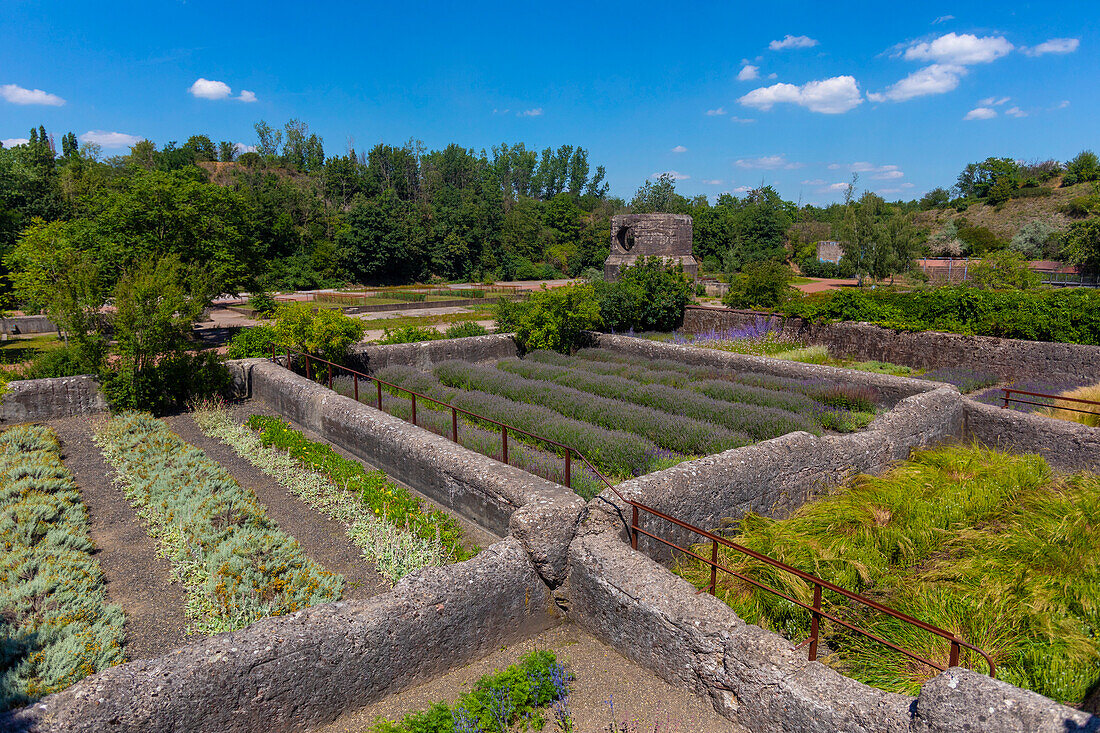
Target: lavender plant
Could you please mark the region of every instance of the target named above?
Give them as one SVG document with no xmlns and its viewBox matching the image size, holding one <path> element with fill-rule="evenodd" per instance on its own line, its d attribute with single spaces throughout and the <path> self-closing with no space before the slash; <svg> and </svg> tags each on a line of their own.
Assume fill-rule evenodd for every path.
<svg viewBox="0 0 1100 733">
<path fill-rule="evenodd" d="M 107 604 L 103 572 L 92 554 L 88 516 L 70 472 L 62 464 L 59 444 L 52 430 L 44 426 L 20 425 L 0 433 L 0 560 L 0 712 L 29 703 L 67 687 L 86 676 L 123 662 L 124 618 L 121 607 Z"/>
<path fill-rule="evenodd" d="M 341 598 L 344 577 L 325 570 L 304 556 L 297 542 L 268 519 L 262 505 L 251 491 L 243 489 L 221 466 L 168 430 L 165 423 L 145 413 L 124 413 L 107 421 L 94 438 L 125 494 L 172 565 L 173 577 L 187 589 L 187 616 L 193 620 L 192 630 L 208 634 L 241 628 L 264 616 L 278 615 Z"/>
</svg>

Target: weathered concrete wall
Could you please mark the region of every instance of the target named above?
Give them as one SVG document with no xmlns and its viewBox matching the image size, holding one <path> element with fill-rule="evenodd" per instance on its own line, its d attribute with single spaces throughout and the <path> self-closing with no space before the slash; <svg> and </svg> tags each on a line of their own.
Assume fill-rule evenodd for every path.
<svg viewBox="0 0 1100 733">
<path fill-rule="evenodd" d="M 265 402 L 287 418 L 320 434 L 326 440 L 357 456 L 499 536 L 513 533 L 527 547 L 544 578 L 552 585 L 560 583 L 564 573 L 566 548 L 585 502 L 567 488 L 462 447 L 448 439 L 335 392 L 270 362 L 259 360 L 246 365 L 252 398 Z"/>
<path fill-rule="evenodd" d="M 1046 417 L 993 406 L 965 399 L 963 436 L 1001 450 L 1024 453 L 1037 453 L 1055 468 L 1070 471 L 1084 470 L 1100 471 L 1100 429 L 1073 422 Z"/>
<path fill-rule="evenodd" d="M 960 367 L 992 373 L 1004 379 L 1040 378 L 1052 381 L 1100 381 L 1100 346 L 1042 342 L 930 332 L 895 331 L 865 323 L 844 322 L 831 324 L 813 324 L 798 318 L 788 318 L 749 311 L 699 306 L 687 306 L 683 329 L 688 334 L 743 327 L 762 320 L 781 330 L 783 334 L 809 343 L 828 347 L 832 354 L 864 360 L 877 360 L 926 369 Z"/>
<path fill-rule="evenodd" d="M 16 380 L 9 383 L 6 391 L 0 398 L 0 424 L 51 419 L 106 410 L 108 406 L 100 391 L 98 382 L 91 376 L 68 377 L 28 380 Z"/>
<path fill-rule="evenodd" d="M 342 310 L 347 314 L 354 314 L 374 312 L 397 311 L 472 306 L 482 304 L 492 304 L 503 298 L 514 299 L 502 294 L 494 297 L 476 298 L 460 298 L 438 301 L 413 301 L 391 304 L 369 304 L 357 306 L 348 306 Z"/>
<path fill-rule="evenodd" d="M 455 359 L 473 362 L 480 362 L 518 356 L 519 350 L 511 333 L 490 335 L 381 346 L 374 345 L 353 347 L 347 361 L 349 367 L 371 374 L 378 370 L 395 365 L 405 365 L 425 370 L 430 369 L 435 363 Z"/>
<path fill-rule="evenodd" d="M 654 359 L 671 359 L 693 365 L 778 376 L 797 379 L 819 379 L 871 387 L 877 389 L 886 405 L 892 405 L 904 398 L 946 386 L 926 380 L 913 379 L 820 365 L 816 365 L 758 356 L 738 354 L 712 349 L 664 343 L 642 338 L 604 334 L 591 332 L 590 337 L 593 344 L 622 353 Z"/>
<path fill-rule="evenodd" d="M 859 473 L 879 473 L 898 460 L 906 459 L 914 448 L 938 444 L 957 436 L 963 423 L 963 399 L 952 386 L 907 398 L 875 420 L 867 430 L 847 435 L 817 437 L 800 431 L 767 441 L 690 461 L 621 483 L 617 488 L 626 496 L 699 527 L 710 530 L 723 529 L 750 511 L 781 519 L 823 491 L 842 484 Z M 660 519 L 642 514 L 639 522 L 644 529 L 683 546 L 699 540 L 698 536 Z M 671 557 L 668 547 L 641 535 L 638 549 L 663 562 Z M 613 505 L 619 502 L 608 491 L 602 497 Z"/>
<path fill-rule="evenodd" d="M 368 600 L 325 604 L 284 616 L 264 619 L 240 631 L 216 635 L 157 658 L 116 666 L 1 719 L 0 729 L 7 731 L 86 733 L 112 732 L 214 731 L 218 733 L 300 731 L 331 721 L 347 710 L 358 708 L 547 627 L 552 608 L 546 588 L 517 540 L 509 538 L 490 547 L 470 561 L 442 568 L 426 568 L 403 579 L 391 592 Z"/>
<path fill-rule="evenodd" d="M 729 607 L 708 594 L 697 594 L 695 588 L 643 554 L 632 550 L 619 537 L 620 518 L 601 498 L 590 503 L 588 514 L 570 549 L 569 581 L 556 594 L 566 598 L 570 617 L 671 684 L 709 698 L 720 713 L 756 733 L 818 733 L 874 731 L 936 733 L 979 731 L 986 733 L 1100 731 L 1100 719 L 968 670 L 953 668 L 927 682 L 917 698 L 880 691 L 846 677 L 820 663 L 807 661 L 805 650 L 795 650 L 788 639 L 743 622 Z"/>
<path fill-rule="evenodd" d="M 698 264 L 692 254 L 692 220 L 690 216 L 659 213 L 616 215 L 612 217 L 609 255 L 605 261 L 605 277 L 609 280 L 615 280 L 621 267 L 634 265 L 640 257 L 657 256 L 681 264 L 688 275 L 695 278 L 698 273 Z"/>
<path fill-rule="evenodd" d="M 0 334 L 15 335 L 28 335 L 48 333 L 56 333 L 57 329 L 56 325 L 45 315 L 26 315 L 24 316 L 12 316 L 0 319 Z"/>
</svg>

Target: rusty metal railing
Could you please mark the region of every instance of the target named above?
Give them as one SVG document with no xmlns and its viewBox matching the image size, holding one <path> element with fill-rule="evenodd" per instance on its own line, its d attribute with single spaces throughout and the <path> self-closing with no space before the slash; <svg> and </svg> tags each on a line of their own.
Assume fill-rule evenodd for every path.
<svg viewBox="0 0 1100 733">
<path fill-rule="evenodd" d="M 1001 388 L 1004 394 L 1002 407 L 1007 409 L 1010 403 L 1031 405 L 1088 414 L 1100 414 L 1100 401 L 1066 397 L 1062 396 L 1007 388 Z M 1045 399 L 1054 400 L 1054 403 L 1030 401 L 1011 397 L 1014 394 Z M 1096 410 L 1081 409 L 1056 403 L 1064 401 L 1094 406 Z"/>
<path fill-rule="evenodd" d="M 354 398 L 360 402 L 359 381 L 364 379 L 375 384 L 377 408 L 383 410 L 382 386 L 411 395 L 411 422 L 416 425 L 416 400 L 426 401 L 452 411 L 452 441 L 458 442 L 458 413 L 465 415 L 476 421 L 496 425 L 501 429 L 502 461 L 508 463 L 508 432 L 528 437 L 537 443 L 549 445 L 561 451 L 564 459 L 564 486 L 571 487 L 571 461 L 573 454 L 623 502 L 632 508 L 629 526 L 631 548 L 637 551 L 639 535 L 643 535 L 696 559 L 710 567 L 710 584 L 697 592 L 717 593 L 717 571 L 724 572 L 811 612 L 810 636 L 793 648 L 809 646 L 808 657 L 810 661 L 816 660 L 820 636 L 820 621 L 824 619 L 870 639 L 941 672 L 957 665 L 963 648 L 976 652 L 987 663 L 990 677 L 996 677 L 996 665 L 987 653 L 950 632 L 890 608 L 870 599 L 688 523 L 627 497 L 577 449 L 558 442 L 458 407 L 321 358 L 286 348 L 288 367 L 292 353 L 303 359 L 307 378 L 313 380 L 311 360 L 326 366 L 328 386 L 332 390 L 334 368 L 353 375 Z M 946 667 L 897 645 L 871 632 L 846 621 L 822 608 L 822 594 L 825 589 L 851 601 L 914 626 L 950 642 L 949 663 Z M 726 547 L 799 578 L 813 586 L 813 602 L 808 604 L 720 563 L 718 557 L 718 546 Z M 643 529 L 639 522 L 641 511 L 700 536 L 711 543 L 710 557 L 705 557 Z M 272 345 L 272 361 L 277 363 L 276 347 Z"/>
</svg>

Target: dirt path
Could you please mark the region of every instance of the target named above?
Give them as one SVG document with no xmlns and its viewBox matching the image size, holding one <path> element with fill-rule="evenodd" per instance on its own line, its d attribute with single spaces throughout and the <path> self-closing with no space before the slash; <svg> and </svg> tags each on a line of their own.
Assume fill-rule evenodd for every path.
<svg viewBox="0 0 1100 733">
<path fill-rule="evenodd" d="M 93 421 L 102 417 L 77 416 L 48 422 L 61 441 L 63 461 L 74 476 L 90 516 L 90 536 L 96 547 L 94 555 L 103 569 L 109 602 L 121 605 L 126 615 L 124 651 L 128 660 L 153 658 L 198 638 L 186 636 L 185 595 L 182 586 L 169 580 L 170 564 L 156 554 L 155 545 L 121 491 L 110 482 L 111 470 L 92 441 Z"/>
<path fill-rule="evenodd" d="M 320 564 L 325 569 L 342 574 L 346 580 L 343 597 L 347 599 L 364 599 L 389 590 L 390 586 L 361 555 L 361 550 L 346 537 L 344 524 L 323 515 L 292 495 L 273 478 L 262 472 L 240 456 L 230 447 L 203 434 L 189 413 L 165 418 L 171 430 L 218 462 L 243 487 L 252 489 L 266 508 L 267 514 L 280 528 L 298 541 L 307 557 Z"/>
<path fill-rule="evenodd" d="M 378 718 L 399 719 L 407 713 L 422 710 L 440 700 L 454 703 L 461 694 L 470 690 L 479 677 L 517 662 L 521 656 L 535 649 L 551 649 L 576 677 L 571 686 L 569 704 L 577 733 L 594 733 L 607 730 L 612 718 L 609 700 L 614 702 L 614 717 L 617 722 L 637 722 L 630 730 L 666 733 L 742 733 L 745 729 L 719 716 L 707 702 L 685 691 L 671 686 L 571 623 L 565 623 L 522 642 L 508 646 L 478 661 L 386 698 L 372 705 L 347 713 L 329 725 L 316 729 L 320 733 L 367 732 Z M 551 721 L 543 730 L 547 733 L 559 730 Z"/>
</svg>

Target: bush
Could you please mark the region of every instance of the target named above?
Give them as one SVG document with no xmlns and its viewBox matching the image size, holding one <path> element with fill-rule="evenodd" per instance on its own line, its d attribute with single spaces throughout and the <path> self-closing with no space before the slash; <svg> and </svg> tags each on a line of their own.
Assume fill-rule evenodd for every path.
<svg viewBox="0 0 1100 733">
<path fill-rule="evenodd" d="M 1100 344 L 1100 292 L 1079 288 L 1051 290 L 986 290 L 965 286 L 956 286 L 906 293 L 847 289 L 813 295 L 787 303 L 782 309 L 784 313 L 814 321 L 865 321 L 888 327 L 910 330 L 930 330 L 1031 340 L 1091 344 Z"/>
<path fill-rule="evenodd" d="M 722 300 L 725 306 L 739 308 L 769 308 L 776 307 L 789 298 L 792 291 L 790 285 L 793 275 L 789 267 L 777 261 L 770 260 L 747 264 L 741 273 L 731 278 L 729 290 Z"/>
<path fill-rule="evenodd" d="M 383 335 L 377 343 L 384 345 L 411 343 L 418 342 L 436 340 L 442 338 L 442 334 L 434 329 L 430 328 L 414 326 L 406 326 L 393 329 L 385 328 Z"/>
<path fill-rule="evenodd" d="M 967 251 L 972 255 L 981 255 L 988 252 L 1004 249 L 1008 244 L 985 226 L 973 226 L 965 224 L 957 229 L 957 238 L 967 245 Z"/>
<path fill-rule="evenodd" d="M 616 331 L 641 330 L 671 331 L 683 323 L 684 307 L 692 300 L 692 284 L 679 263 L 670 263 L 658 257 L 646 257 L 638 261 L 635 265 L 621 268 L 614 283 L 603 282 L 598 285 L 597 295 L 600 303 L 600 314 L 606 327 Z"/>
<path fill-rule="evenodd" d="M 1075 176 L 1076 181 L 1082 183 L 1093 181 L 1100 180 L 1100 159 L 1092 150 L 1084 150 L 1073 159 L 1066 164 L 1066 168 L 1067 176 L 1071 175 Z"/>
<path fill-rule="evenodd" d="M 214 352 L 187 353 L 167 355 L 155 364 L 140 370 L 124 364 L 117 371 L 106 374 L 103 383 L 104 395 L 115 410 L 146 410 L 158 416 L 184 410 L 192 401 L 227 395 L 232 382 L 229 371 Z"/>
<path fill-rule="evenodd" d="M 350 346 L 362 339 L 365 328 L 364 322 L 330 309 L 314 310 L 310 304 L 297 302 L 279 305 L 275 312 L 274 339 L 279 346 L 311 354 L 338 363 L 342 362 Z"/>
<path fill-rule="evenodd" d="M 1039 274 L 1031 271 L 1028 266 L 1028 261 L 1018 252 L 1011 250 L 1003 250 L 986 255 L 981 261 L 971 265 L 969 273 L 971 286 L 1000 290 L 1009 289 L 1026 289 L 1038 287 L 1041 281 Z"/>
<path fill-rule="evenodd" d="M 1033 219 L 1024 225 L 1012 239 L 1010 245 L 1011 249 L 1030 259 L 1036 259 L 1044 256 L 1053 255 L 1059 247 L 1060 233 L 1053 225 L 1043 219 Z"/>
<path fill-rule="evenodd" d="M 524 350 L 548 349 L 568 354 L 580 346 L 581 337 L 584 331 L 597 328 L 603 323 L 595 288 L 586 284 L 575 284 L 552 289 L 545 288 L 530 295 L 526 301 L 511 303 L 503 299 L 497 304 L 497 315 L 501 330 L 515 330 L 517 344 Z"/>
<path fill-rule="evenodd" d="M 260 291 L 250 297 L 249 304 L 255 315 L 262 318 L 266 318 L 272 316 L 277 308 L 277 304 L 273 297 L 268 293 Z"/>
<path fill-rule="evenodd" d="M 274 327 L 262 325 L 243 329 L 236 332 L 230 340 L 225 355 L 227 359 L 241 359 L 246 358 L 269 357 L 272 353 L 272 347 L 276 342 Z"/>
<path fill-rule="evenodd" d="M 97 359 L 89 359 L 85 356 L 86 352 L 75 344 L 49 350 L 39 354 L 29 366 L 24 369 L 22 375 L 22 379 L 36 379 L 98 374 L 100 367 Z"/>
<path fill-rule="evenodd" d="M 450 325 L 444 333 L 444 338 L 458 338 L 480 336 L 488 334 L 488 330 L 483 326 L 475 321 L 463 321 Z"/>
</svg>

